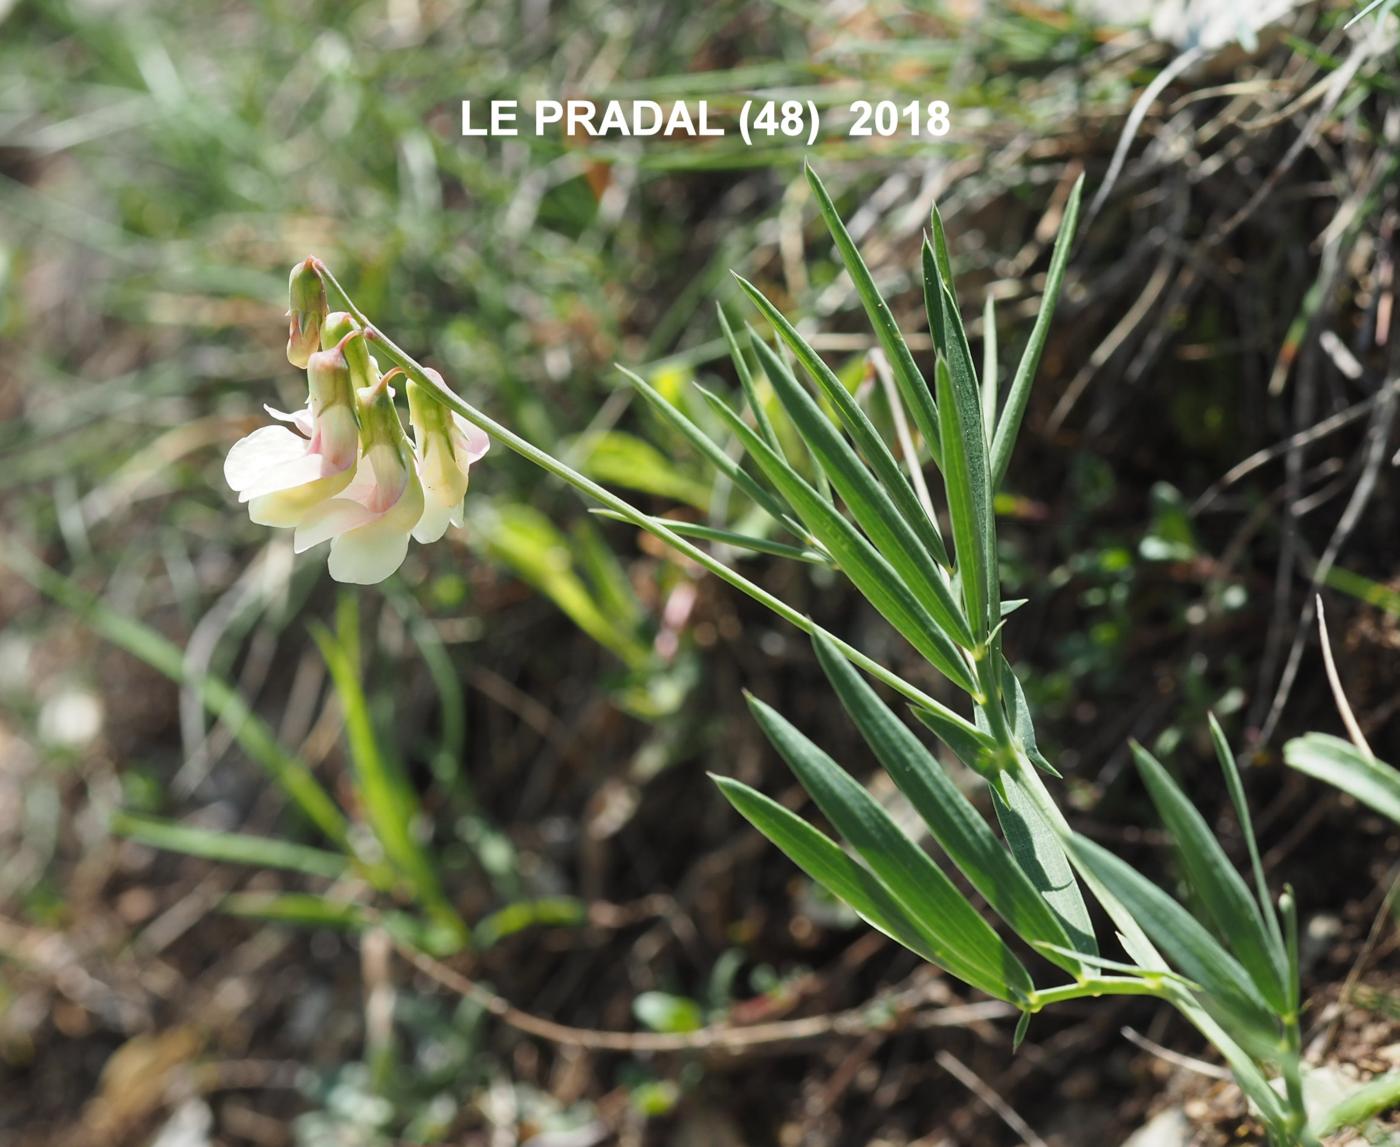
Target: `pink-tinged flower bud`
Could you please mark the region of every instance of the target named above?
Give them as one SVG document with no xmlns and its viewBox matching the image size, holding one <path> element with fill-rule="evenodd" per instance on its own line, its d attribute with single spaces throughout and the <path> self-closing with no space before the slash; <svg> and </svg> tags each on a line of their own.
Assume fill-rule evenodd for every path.
<svg viewBox="0 0 1400 1147">
<path fill-rule="evenodd" d="M 436 541 L 444 534 L 449 524 L 460 526 L 463 522 L 464 498 L 468 488 L 470 466 L 489 450 L 489 438 L 480 430 L 440 403 L 422 386 L 410 380 L 406 386 L 419 476 L 423 486 L 425 507 L 422 517 L 414 529 L 414 537 L 421 543 Z M 429 368 L 426 372 L 441 384 L 441 375 Z"/>
<path fill-rule="evenodd" d="M 353 373 L 346 356 L 338 347 L 313 353 L 308 361 L 309 406 L 315 429 L 310 447 L 320 452 L 335 465 L 351 466 L 359 455 L 360 437 Z"/>
<path fill-rule="evenodd" d="M 323 283 L 312 258 L 308 258 L 292 268 L 289 281 L 289 330 L 286 356 L 293 365 L 303 368 L 307 366 L 308 358 L 320 345 L 321 331 L 327 312 L 327 302 Z"/>
</svg>

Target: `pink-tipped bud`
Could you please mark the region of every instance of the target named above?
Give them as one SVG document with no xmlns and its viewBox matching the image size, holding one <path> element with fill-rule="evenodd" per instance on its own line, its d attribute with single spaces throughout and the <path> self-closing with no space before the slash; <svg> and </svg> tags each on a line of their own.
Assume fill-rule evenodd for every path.
<svg viewBox="0 0 1400 1147">
<path fill-rule="evenodd" d="M 312 257 L 308 258 L 292 268 L 289 280 L 289 330 L 287 348 L 287 358 L 296 367 L 307 368 L 309 357 L 320 347 L 321 331 L 327 312 L 327 302 L 323 283 L 316 269 Z"/>
<path fill-rule="evenodd" d="M 310 395 L 310 405 L 313 416 L 317 416 L 327 407 L 335 405 L 354 405 L 354 389 L 349 363 L 339 347 L 310 353 L 307 363 L 307 371 Z"/>
<path fill-rule="evenodd" d="M 359 447 L 359 422 L 350 367 L 341 351 L 334 348 L 309 355 L 307 370 L 310 395 L 310 408 L 314 425 L 313 446 L 337 465 L 349 466 L 357 456 Z"/>
</svg>

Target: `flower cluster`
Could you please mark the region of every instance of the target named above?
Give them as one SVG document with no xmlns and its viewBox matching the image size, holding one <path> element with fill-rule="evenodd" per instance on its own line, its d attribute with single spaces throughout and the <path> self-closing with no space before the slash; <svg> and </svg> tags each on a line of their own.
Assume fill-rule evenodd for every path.
<svg viewBox="0 0 1400 1147">
<path fill-rule="evenodd" d="M 294 548 L 298 553 L 330 540 L 329 572 L 336 581 L 373 585 L 397 571 L 406 556 L 410 536 L 424 543 L 439 539 L 450 524 L 460 525 L 470 466 L 488 451 L 487 435 L 442 405 L 421 384 L 405 380 L 414 440 L 410 441 L 399 417 L 391 384 L 399 368 L 382 374 L 361 328 L 348 313 L 328 311 L 324 287 L 313 259 L 295 266 L 290 281 L 288 360 L 307 371 L 309 396 L 306 407 L 291 414 L 265 407 L 278 424 L 262 427 L 233 445 L 225 461 L 224 475 L 255 523 L 294 530 Z M 442 377 L 426 370 L 439 385 Z"/>
</svg>

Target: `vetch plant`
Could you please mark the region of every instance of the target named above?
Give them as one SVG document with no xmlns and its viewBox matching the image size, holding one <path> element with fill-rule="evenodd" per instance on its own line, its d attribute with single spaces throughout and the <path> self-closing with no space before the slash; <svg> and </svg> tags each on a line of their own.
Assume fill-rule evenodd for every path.
<svg viewBox="0 0 1400 1147">
<path fill-rule="evenodd" d="M 890 369 L 895 444 L 781 310 L 749 282 L 738 281 L 778 344 L 720 320 L 748 410 L 702 389 L 698 407 L 683 409 L 630 371 L 628 381 L 665 422 L 714 467 L 726 510 L 708 524 L 687 524 L 649 515 L 472 407 L 373 325 L 321 262 L 309 258 L 294 274 L 290 356 L 295 363 L 317 325 L 317 304 L 341 311 L 320 316 L 320 343 L 343 352 L 353 376 L 360 438 L 357 475 L 341 492 L 304 510 L 297 546 L 334 536 L 331 573 L 345 580 L 378 580 L 398 568 L 410 532 L 428 541 L 460 506 L 469 464 L 483 453 L 487 434 L 602 504 L 602 513 L 645 530 L 810 635 L 816 657 L 846 714 L 923 821 L 940 851 L 987 903 L 981 911 L 847 770 L 762 699 L 749 699 L 754 717 L 842 841 L 738 780 L 715 778 L 732 805 L 811 876 L 882 932 L 956 978 L 1021 1010 L 1017 1043 L 1034 1014 L 1065 1000 L 1112 995 L 1147 995 L 1173 1005 L 1224 1057 L 1274 1145 L 1316 1147 L 1323 1132 L 1365 1123 L 1394 1090 L 1394 1081 L 1329 1112 L 1310 1111 L 1305 1101 L 1296 905 L 1288 889 L 1276 901 L 1267 886 L 1236 765 L 1223 732 L 1212 719 L 1211 734 L 1250 854 L 1250 879 L 1236 871 L 1204 819 L 1165 767 L 1139 745 L 1132 750 L 1138 769 L 1178 853 L 1191 909 L 1069 825 L 1048 784 L 1059 775 L 1037 747 L 1033 719 L 1002 644 L 1019 602 L 1002 598 L 993 497 L 1005 476 L 1064 276 L 1080 203 L 1080 185 L 1070 195 L 1047 272 L 1045 299 L 1008 389 L 1001 394 L 992 339 L 979 372 L 961 316 L 946 236 L 936 208 L 921 257 L 926 313 L 936 352 L 930 379 L 920 368 L 817 175 L 807 171 L 811 189 Z M 837 569 L 923 659 L 968 697 L 971 717 L 931 696 L 743 575 L 721 556 L 738 548 Z M 985 784 L 996 818 L 990 822 L 868 679 L 888 687 Z M 403 375 L 417 446 L 410 455 L 387 382 Z M 1109 916 L 1123 958 L 1102 954 L 1088 905 L 1092 900 Z M 940 481 L 946 533 L 924 470 L 930 462 Z M 733 458 L 726 437 L 741 445 L 745 461 Z M 1034 972 L 1027 951 L 1045 958 Z"/>
</svg>

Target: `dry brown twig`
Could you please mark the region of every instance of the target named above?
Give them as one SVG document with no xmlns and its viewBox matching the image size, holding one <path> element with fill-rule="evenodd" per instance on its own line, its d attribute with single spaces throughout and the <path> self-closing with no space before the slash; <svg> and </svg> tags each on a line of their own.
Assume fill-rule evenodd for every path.
<svg viewBox="0 0 1400 1147">
<path fill-rule="evenodd" d="M 884 1027 L 913 1026 L 921 1028 L 963 1026 L 979 1021 L 1007 1017 L 1016 1013 L 1010 1005 L 994 1000 L 919 1010 L 927 995 L 923 987 L 881 994 L 859 1006 L 828 1014 L 747 1026 L 720 1024 L 680 1033 L 630 1032 L 589 1029 L 562 1024 L 519 1009 L 485 986 L 402 942 L 395 941 L 395 948 L 403 959 L 440 985 L 475 1002 L 487 1012 L 514 1029 L 558 1045 L 596 1051 L 639 1053 L 714 1051 L 736 1054 L 759 1047 L 831 1036 L 860 1036 Z M 880 1014 L 892 1017 L 882 1023 Z"/>
</svg>

